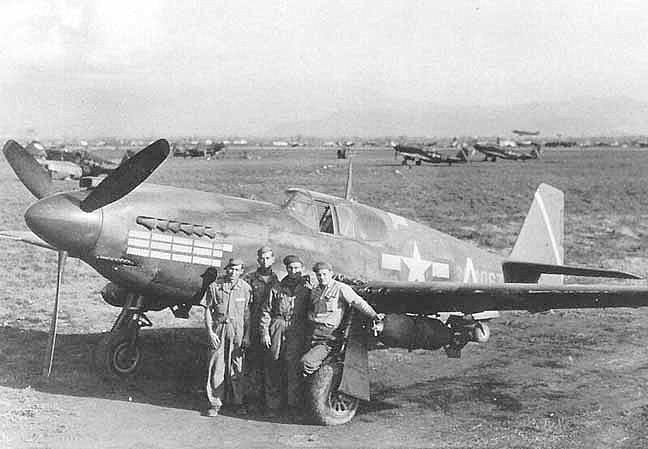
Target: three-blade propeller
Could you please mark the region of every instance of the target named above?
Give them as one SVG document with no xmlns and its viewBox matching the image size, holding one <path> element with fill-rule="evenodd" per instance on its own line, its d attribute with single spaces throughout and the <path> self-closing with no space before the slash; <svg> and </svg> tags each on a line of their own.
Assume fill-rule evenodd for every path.
<svg viewBox="0 0 648 449">
<path fill-rule="evenodd" d="M 166 140 L 161 139 L 151 144 L 123 163 L 112 173 L 105 178 L 79 205 L 82 211 L 91 212 L 110 204 L 122 198 L 147 179 L 160 164 L 165 160 L 169 153 L 169 145 Z M 40 165 L 32 155 L 15 141 L 9 140 L 4 146 L 3 151 L 7 160 L 20 180 L 36 198 L 41 199 L 59 192 L 46 169 Z M 60 292 L 65 263 L 68 254 L 65 248 L 60 248 L 58 252 L 57 277 L 56 291 L 49 336 L 49 341 L 43 368 L 43 375 L 48 377 L 51 373 L 55 347 L 58 319 Z"/>
</svg>

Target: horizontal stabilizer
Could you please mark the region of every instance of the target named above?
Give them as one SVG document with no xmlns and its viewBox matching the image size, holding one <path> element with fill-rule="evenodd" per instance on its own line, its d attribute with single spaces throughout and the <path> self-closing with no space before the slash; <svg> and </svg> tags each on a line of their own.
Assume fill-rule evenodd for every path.
<svg viewBox="0 0 648 449">
<path fill-rule="evenodd" d="M 612 278 L 625 279 L 640 279 L 642 278 L 630 273 L 612 270 L 599 269 L 577 266 L 559 265 L 529 262 L 507 261 L 502 264 L 505 282 L 510 283 L 533 283 L 537 282 L 542 274 L 564 275 L 590 277 Z"/>
<path fill-rule="evenodd" d="M 19 241 L 44 248 L 52 250 L 58 250 L 41 239 L 33 233 L 29 231 L 0 231 L 0 238 L 9 239 Z"/>
</svg>

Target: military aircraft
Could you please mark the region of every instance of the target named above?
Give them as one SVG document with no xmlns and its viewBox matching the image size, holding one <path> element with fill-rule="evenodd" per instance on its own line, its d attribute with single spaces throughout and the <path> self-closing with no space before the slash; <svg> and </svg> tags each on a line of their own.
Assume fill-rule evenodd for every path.
<svg viewBox="0 0 648 449">
<path fill-rule="evenodd" d="M 449 357 L 458 357 L 468 342 L 487 342 L 490 333 L 487 322 L 501 310 L 545 310 L 555 308 L 633 307 L 648 306 L 648 287 L 624 285 L 563 285 L 564 275 L 634 279 L 634 274 L 563 264 L 563 192 L 546 184 L 540 185 L 509 258 L 489 252 L 398 215 L 351 201 L 351 176 L 347 178 L 345 199 L 299 188 L 289 188 L 283 205 L 143 182 L 169 155 L 169 144 L 159 139 L 129 159 L 96 186 L 60 193 L 42 167 L 17 142 L 7 141 L 2 152 L 19 178 L 38 200 L 24 213 L 29 232 L 1 232 L 2 236 L 58 252 L 57 282 L 44 374 L 48 376 L 52 369 L 62 277 L 67 256 L 81 259 L 110 281 L 101 293 L 106 302 L 120 309 L 116 322 L 95 349 L 95 364 L 109 376 L 127 376 L 137 369 L 142 356 L 137 342 L 140 328 L 152 325 L 145 312 L 170 308 L 176 317 L 187 317 L 188 309 L 200 303 L 202 294 L 223 264 L 234 254 L 253 267 L 258 246 L 271 245 L 278 254 L 299 254 L 307 265 L 322 260 L 330 261 L 341 277 L 386 317 L 370 326 L 348 313 L 343 346 L 307 381 L 306 406 L 314 422 L 327 425 L 347 423 L 355 414 L 360 400 L 369 400 L 368 339 L 371 330 L 387 346 L 445 350 Z"/>
<path fill-rule="evenodd" d="M 414 161 L 415 165 L 420 166 L 422 162 L 438 164 L 439 163 L 446 163 L 451 166 L 454 163 L 461 163 L 470 162 L 470 155 L 465 146 L 461 146 L 455 156 L 445 155 L 437 151 L 416 146 L 395 144 L 397 145 L 392 145 L 394 150 L 394 157 L 401 156 L 402 160 L 401 164 L 407 166 L 410 161 Z M 427 145 L 432 147 L 433 144 Z"/>
<path fill-rule="evenodd" d="M 511 131 L 516 135 L 525 136 L 538 136 L 540 133 L 540 131 L 531 131 L 515 129 Z"/>
<path fill-rule="evenodd" d="M 503 146 L 499 144 L 494 144 L 474 143 L 473 148 L 484 155 L 484 161 L 489 161 L 494 162 L 499 158 L 509 160 L 519 160 L 523 161 L 541 158 L 541 146 L 537 143 L 530 143 L 531 149 L 529 152 L 514 150 L 515 146 Z"/>
<path fill-rule="evenodd" d="M 49 148 L 45 150 L 47 154 L 47 159 L 53 161 L 62 161 L 74 163 L 81 168 L 83 176 L 96 176 L 108 174 L 115 170 L 119 164 L 102 158 L 86 150 L 70 150 L 64 147 L 58 148 Z"/>
<path fill-rule="evenodd" d="M 26 150 L 47 170 L 51 178 L 55 180 L 80 179 L 83 174 L 83 171 L 81 167 L 73 162 L 60 160 L 53 160 L 48 158 L 47 150 L 45 148 L 39 141 L 32 141 L 26 146 Z"/>
<path fill-rule="evenodd" d="M 185 158 L 190 157 L 196 157 L 211 158 L 221 153 L 225 148 L 225 144 L 220 142 L 204 143 L 197 142 L 199 143 L 186 144 L 174 143 L 172 153 L 174 157 L 181 157 Z"/>
</svg>

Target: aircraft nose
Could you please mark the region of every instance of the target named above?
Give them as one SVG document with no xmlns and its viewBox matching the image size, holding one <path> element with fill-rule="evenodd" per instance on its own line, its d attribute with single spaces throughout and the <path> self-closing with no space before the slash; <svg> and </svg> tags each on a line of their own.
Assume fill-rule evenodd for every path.
<svg viewBox="0 0 648 449">
<path fill-rule="evenodd" d="M 33 204 L 25 213 L 25 220 L 29 228 L 38 236 L 58 249 L 68 251 L 71 255 L 80 256 L 91 250 L 96 243 L 101 229 L 102 215 L 101 209 L 88 213 L 82 211 L 79 206 L 80 200 L 69 194 L 61 194 L 48 197 Z"/>
</svg>

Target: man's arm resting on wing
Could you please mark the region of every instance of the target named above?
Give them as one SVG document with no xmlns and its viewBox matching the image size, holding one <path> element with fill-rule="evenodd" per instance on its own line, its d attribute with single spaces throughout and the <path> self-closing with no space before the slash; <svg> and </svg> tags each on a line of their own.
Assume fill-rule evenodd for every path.
<svg viewBox="0 0 648 449">
<path fill-rule="evenodd" d="M 373 320 L 381 319 L 385 315 L 378 314 L 372 306 L 355 292 L 351 287 L 345 284 L 342 284 L 341 292 L 341 296 L 345 302 L 365 316 Z"/>
</svg>

